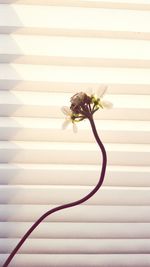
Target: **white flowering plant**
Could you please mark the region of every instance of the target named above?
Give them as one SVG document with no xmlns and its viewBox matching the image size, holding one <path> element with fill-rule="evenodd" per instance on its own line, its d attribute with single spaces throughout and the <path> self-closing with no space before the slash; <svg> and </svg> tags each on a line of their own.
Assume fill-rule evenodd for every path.
<svg viewBox="0 0 150 267">
<path fill-rule="evenodd" d="M 62 109 L 63 113 L 67 116 L 63 124 L 63 128 L 66 128 L 70 121 L 73 125 L 73 129 L 76 133 L 77 129 L 76 122 L 77 122 L 81 121 L 85 119 L 89 119 L 94 136 L 97 143 L 98 144 L 101 151 L 102 157 L 102 164 L 100 176 L 99 180 L 97 184 L 92 190 L 92 191 L 80 199 L 73 202 L 72 202 L 55 207 L 49 210 L 42 215 L 29 229 L 24 235 L 22 238 L 8 257 L 2 267 L 7 267 L 11 261 L 25 241 L 29 236 L 42 221 L 47 217 L 53 213 L 63 209 L 70 208 L 81 204 L 88 200 L 90 198 L 98 191 L 102 184 L 104 180 L 107 162 L 107 154 L 104 146 L 97 132 L 93 117 L 93 115 L 98 109 L 103 108 L 109 108 L 113 106 L 110 102 L 103 100 L 103 97 L 106 91 L 107 87 L 105 86 L 99 88 L 95 94 L 91 89 L 88 93 L 80 92 L 71 97 L 71 103 L 70 108 L 68 107 L 63 107 Z"/>
<path fill-rule="evenodd" d="M 61 109 L 63 113 L 64 113 L 66 117 L 64 122 L 63 123 L 62 128 L 65 129 L 71 123 L 72 123 L 74 132 L 77 132 L 77 127 L 76 123 L 88 118 L 94 114 L 98 109 L 102 108 L 110 108 L 112 107 L 112 103 L 103 99 L 104 94 L 106 93 L 107 87 L 108 86 L 101 86 L 94 92 L 90 88 L 87 92 L 87 93 L 82 92 L 76 93 L 73 97 L 72 96 L 70 101 L 71 103 L 70 107 L 65 106 Z"/>
</svg>

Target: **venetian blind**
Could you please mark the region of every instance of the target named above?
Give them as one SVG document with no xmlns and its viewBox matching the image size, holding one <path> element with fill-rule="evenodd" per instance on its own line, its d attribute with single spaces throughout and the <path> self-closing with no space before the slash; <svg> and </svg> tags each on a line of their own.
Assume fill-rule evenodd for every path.
<svg viewBox="0 0 150 267">
<path fill-rule="evenodd" d="M 33 266 L 40 267 L 81 267 L 119 267 L 123 266 L 138 267 L 150 267 L 150 121 L 150 0 L 144 0 L 76 0 L 17 0 L 0 0 L 0 7 L 0 265 L 1 265 L 26 231 L 44 212 L 55 206 L 76 200 L 82 197 L 90 191 L 98 181 L 100 169 L 99 149 L 95 142 L 88 122 L 80 123 L 78 133 L 74 134 L 71 127 L 64 131 L 60 129 L 64 117 L 60 110 L 61 106 L 68 105 L 70 97 L 75 93 L 90 88 L 96 88 L 101 84 L 108 84 L 107 98 L 114 104 L 113 109 L 100 111 L 95 115 L 95 122 L 100 136 L 105 145 L 108 156 L 108 166 L 104 184 L 99 192 L 91 199 L 82 205 L 56 213 L 47 218 L 31 235 L 14 258 L 10 266 L 15 267 Z"/>
</svg>

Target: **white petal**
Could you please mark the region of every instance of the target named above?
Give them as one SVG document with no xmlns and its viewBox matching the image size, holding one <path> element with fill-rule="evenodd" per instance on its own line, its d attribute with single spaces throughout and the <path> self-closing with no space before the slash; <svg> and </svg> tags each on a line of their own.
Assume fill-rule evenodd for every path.
<svg viewBox="0 0 150 267">
<path fill-rule="evenodd" d="M 73 132 L 76 133 L 77 133 L 78 129 L 76 124 L 74 122 L 73 125 Z"/>
<path fill-rule="evenodd" d="M 62 128 L 63 130 L 67 128 L 67 127 L 71 122 L 71 120 L 65 119 L 65 120 L 62 125 Z"/>
<path fill-rule="evenodd" d="M 109 109 L 113 107 L 113 104 L 111 102 L 102 100 L 101 103 L 104 108 L 108 108 Z"/>
<path fill-rule="evenodd" d="M 65 106 L 64 105 L 61 109 L 61 110 L 65 115 L 70 116 L 72 115 L 72 113 L 69 107 Z"/>
<path fill-rule="evenodd" d="M 86 94 L 89 96 L 93 95 L 93 89 L 92 88 L 88 88 L 86 91 Z"/>
<path fill-rule="evenodd" d="M 105 85 L 101 85 L 96 91 L 96 95 L 100 98 L 102 98 L 106 92 L 107 90 L 107 86 Z"/>
</svg>

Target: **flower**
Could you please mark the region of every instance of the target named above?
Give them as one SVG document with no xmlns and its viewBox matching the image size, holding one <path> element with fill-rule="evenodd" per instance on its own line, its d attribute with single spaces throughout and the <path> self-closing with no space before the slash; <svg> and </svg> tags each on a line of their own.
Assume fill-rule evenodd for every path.
<svg viewBox="0 0 150 267">
<path fill-rule="evenodd" d="M 89 88 L 87 94 L 91 96 L 92 102 L 94 104 L 95 108 L 99 109 L 100 108 L 112 108 L 113 104 L 110 102 L 102 99 L 105 94 L 107 90 L 107 86 L 105 85 L 103 85 L 98 88 L 97 89 L 95 93 L 92 89 Z"/>
<path fill-rule="evenodd" d="M 68 126 L 71 122 L 73 126 L 73 132 L 75 132 L 76 134 L 77 130 L 77 125 L 75 123 L 75 117 L 73 113 L 69 107 L 65 106 L 61 108 L 62 111 L 66 116 L 65 120 L 62 125 L 62 129 L 66 129 L 67 125 Z"/>
<path fill-rule="evenodd" d="M 107 89 L 107 86 L 101 86 L 95 91 L 97 92 L 92 92 L 94 91 L 90 89 L 89 88 L 88 93 L 80 92 L 72 96 L 70 100 L 71 104 L 70 108 L 65 106 L 66 107 L 62 107 L 62 111 L 66 116 L 65 120 L 63 123 L 62 128 L 64 129 L 69 125 L 67 124 L 72 123 L 74 132 L 77 132 L 77 127 L 76 122 L 82 121 L 83 120 L 87 118 L 90 120 L 91 120 L 94 113 L 100 108 L 110 108 L 112 107 L 112 103 L 108 101 L 103 100 L 103 97 Z"/>
</svg>

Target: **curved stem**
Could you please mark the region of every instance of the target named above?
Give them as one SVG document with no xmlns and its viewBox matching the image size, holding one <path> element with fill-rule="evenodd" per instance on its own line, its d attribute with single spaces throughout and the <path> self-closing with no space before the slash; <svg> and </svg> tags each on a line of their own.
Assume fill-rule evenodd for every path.
<svg viewBox="0 0 150 267">
<path fill-rule="evenodd" d="M 29 236 L 35 229 L 46 217 L 55 212 L 64 209 L 69 208 L 74 206 L 79 205 L 86 201 L 94 195 L 98 190 L 101 186 L 104 180 L 105 173 L 106 169 L 107 161 L 107 155 L 104 146 L 99 137 L 97 132 L 93 118 L 92 114 L 91 116 L 88 116 L 88 118 L 90 122 L 94 136 L 101 150 L 102 154 L 102 165 L 101 172 L 99 180 L 97 184 L 91 192 L 86 195 L 86 196 L 79 200 L 66 204 L 56 207 L 48 211 L 39 218 L 31 227 L 22 238 L 20 241 L 11 253 L 5 262 L 3 266 L 3 267 L 7 267 L 19 249 L 23 244 L 25 241 Z"/>
</svg>

